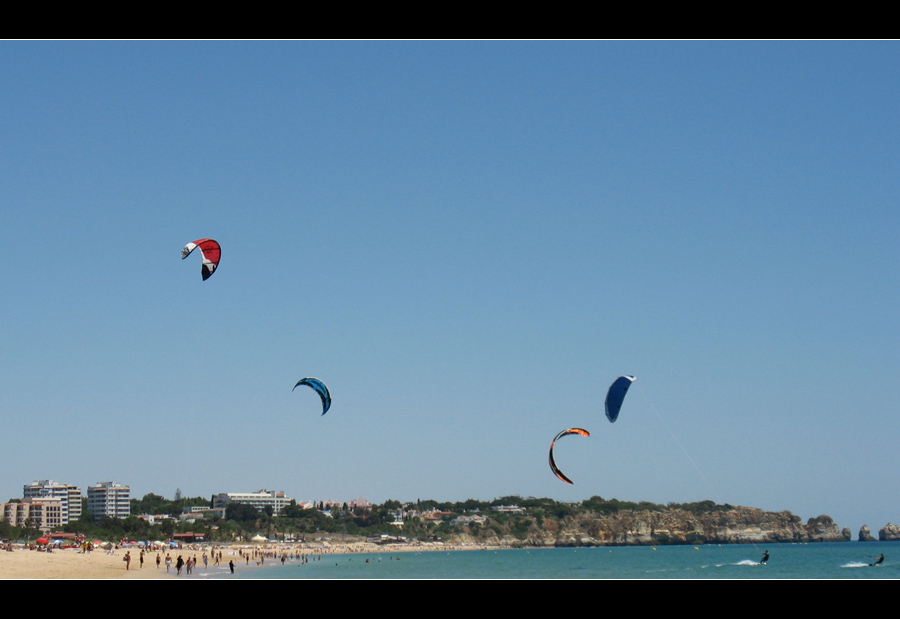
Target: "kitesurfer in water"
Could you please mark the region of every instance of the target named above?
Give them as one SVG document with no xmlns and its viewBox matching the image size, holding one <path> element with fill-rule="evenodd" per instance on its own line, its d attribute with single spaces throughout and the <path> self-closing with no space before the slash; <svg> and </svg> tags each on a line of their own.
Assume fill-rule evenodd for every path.
<svg viewBox="0 0 900 619">
<path fill-rule="evenodd" d="M 764 550 L 763 555 L 763 556 L 760 561 L 760 564 L 766 564 L 769 558 L 769 552 Z"/>
<path fill-rule="evenodd" d="M 872 563 L 868 565 L 873 566 L 874 566 L 882 564 L 884 560 L 884 555 L 882 552 L 881 555 Z"/>
</svg>

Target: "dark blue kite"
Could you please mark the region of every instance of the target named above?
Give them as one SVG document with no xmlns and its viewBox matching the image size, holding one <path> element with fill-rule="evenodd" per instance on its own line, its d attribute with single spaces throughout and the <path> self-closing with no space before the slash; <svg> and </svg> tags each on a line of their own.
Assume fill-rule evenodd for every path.
<svg viewBox="0 0 900 619">
<path fill-rule="evenodd" d="M 618 417 L 625 396 L 630 386 L 637 378 L 633 376 L 620 376 L 613 382 L 608 391 L 605 403 L 606 415 L 610 422 L 615 422 Z"/>
</svg>

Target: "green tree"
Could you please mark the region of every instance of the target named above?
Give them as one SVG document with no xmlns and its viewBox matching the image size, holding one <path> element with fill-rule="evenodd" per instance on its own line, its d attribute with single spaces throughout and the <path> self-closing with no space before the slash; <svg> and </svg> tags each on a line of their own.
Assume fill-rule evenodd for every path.
<svg viewBox="0 0 900 619">
<path fill-rule="evenodd" d="M 282 509 L 280 515 L 286 518 L 298 518 L 302 517 L 303 511 L 297 504 L 295 500 L 291 500 L 289 504 Z"/>
<path fill-rule="evenodd" d="M 522 497 L 515 495 L 509 495 L 491 501 L 491 506 L 517 505 L 521 505 L 523 501 Z"/>
<path fill-rule="evenodd" d="M 251 505 L 236 503 L 230 503 L 226 506 L 225 515 L 226 520 L 233 520 L 240 523 L 254 522 L 260 517 L 260 513 L 256 508 Z"/>
<path fill-rule="evenodd" d="M 163 520 L 160 524 L 160 530 L 165 538 L 170 538 L 174 535 L 176 528 L 176 520 L 167 518 Z"/>
</svg>

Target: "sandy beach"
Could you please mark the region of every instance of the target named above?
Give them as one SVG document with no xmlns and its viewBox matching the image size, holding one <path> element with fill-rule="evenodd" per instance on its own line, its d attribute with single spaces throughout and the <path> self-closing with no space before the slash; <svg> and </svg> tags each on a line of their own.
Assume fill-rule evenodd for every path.
<svg viewBox="0 0 900 619">
<path fill-rule="evenodd" d="M 124 559 L 126 550 L 115 550 L 112 555 L 103 550 L 95 550 L 89 553 L 83 553 L 77 549 L 69 549 L 55 550 L 51 553 L 17 547 L 13 551 L 0 550 L 0 579 L 93 579 L 132 578 L 141 579 L 174 577 L 174 567 L 168 575 L 163 564 L 158 570 L 155 564 L 155 553 L 145 554 L 143 569 L 139 562 L 140 550 L 130 549 L 132 559 L 127 569 Z"/>
<path fill-rule="evenodd" d="M 0 550 L 0 579 L 184 579 L 203 578 L 213 575 L 227 575 L 229 561 L 234 561 L 236 570 L 252 569 L 263 563 L 278 561 L 282 555 L 292 558 L 347 554 L 475 550 L 488 548 L 480 545 L 402 544 L 380 545 L 360 542 L 346 543 L 324 543 L 271 544 L 263 545 L 200 546 L 166 551 L 149 551 L 145 553 L 143 567 L 140 562 L 140 548 L 115 549 L 111 553 L 102 549 L 83 554 L 79 549 L 63 549 L 45 552 L 18 547 L 11 551 Z M 179 576 L 176 572 L 175 563 L 179 555 L 186 559 L 193 556 L 198 563 L 189 575 L 184 568 Z M 130 552 L 132 559 L 126 570 L 125 552 Z M 167 572 L 165 561 L 167 554 L 172 560 L 171 566 Z M 214 553 L 221 553 L 219 564 L 215 565 Z M 208 566 L 204 566 L 203 557 L 205 553 L 210 558 Z M 157 554 L 160 558 L 160 566 L 156 565 Z"/>
</svg>

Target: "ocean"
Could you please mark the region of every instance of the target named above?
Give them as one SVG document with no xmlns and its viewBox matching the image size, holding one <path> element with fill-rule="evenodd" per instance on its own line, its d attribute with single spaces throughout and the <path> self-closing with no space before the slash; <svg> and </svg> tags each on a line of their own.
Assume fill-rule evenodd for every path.
<svg viewBox="0 0 900 619">
<path fill-rule="evenodd" d="M 709 545 L 692 546 L 566 548 L 369 553 L 354 555 L 323 555 L 307 562 L 269 559 L 261 566 L 249 565 L 235 556 L 236 574 L 230 574 L 226 563 L 231 557 L 225 554 L 226 565 L 204 573 L 201 566 L 192 577 L 255 579 L 895 579 L 900 578 L 900 542 L 846 542 L 842 543 Z M 883 552 L 885 559 L 883 564 L 873 567 L 868 564 Z M 771 555 L 766 564 L 759 564 L 763 550 Z"/>
</svg>

